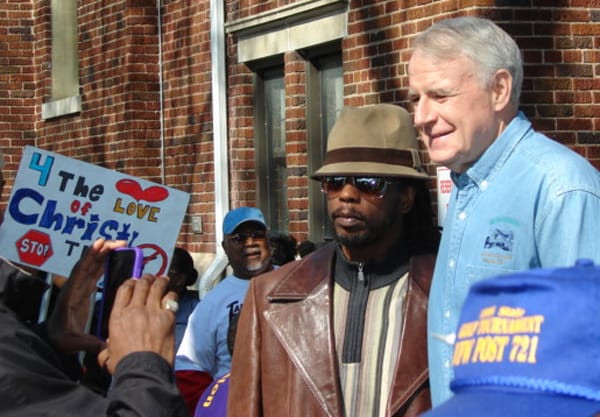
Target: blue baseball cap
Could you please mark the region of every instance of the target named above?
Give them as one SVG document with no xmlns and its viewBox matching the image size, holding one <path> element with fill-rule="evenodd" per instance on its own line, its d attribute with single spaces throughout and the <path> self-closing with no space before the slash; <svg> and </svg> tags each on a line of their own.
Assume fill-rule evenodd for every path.
<svg viewBox="0 0 600 417">
<path fill-rule="evenodd" d="M 253 207 L 239 207 L 228 212 L 225 217 L 223 223 L 223 233 L 227 235 L 231 234 L 235 229 L 243 223 L 252 221 L 258 223 L 267 229 L 265 217 L 260 209 Z"/>
<path fill-rule="evenodd" d="M 454 378 L 449 386 L 456 395 L 423 415 L 427 417 L 531 417 L 535 416 L 554 417 L 590 417 L 600 412 L 600 268 L 588 260 L 580 260 L 571 268 L 538 269 L 486 279 L 472 285 L 463 306 L 454 345 L 453 362 Z"/>
</svg>

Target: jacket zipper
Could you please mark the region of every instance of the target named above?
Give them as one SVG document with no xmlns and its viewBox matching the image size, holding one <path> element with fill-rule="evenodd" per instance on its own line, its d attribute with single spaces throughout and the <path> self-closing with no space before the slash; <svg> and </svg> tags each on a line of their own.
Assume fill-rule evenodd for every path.
<svg viewBox="0 0 600 417">
<path fill-rule="evenodd" d="M 347 318 L 343 350 L 343 363 L 359 363 L 361 360 L 365 317 L 367 304 L 369 293 L 369 283 L 364 270 L 365 263 L 360 262 L 357 268 L 356 285 L 352 285 L 352 287 L 346 313 Z"/>
</svg>

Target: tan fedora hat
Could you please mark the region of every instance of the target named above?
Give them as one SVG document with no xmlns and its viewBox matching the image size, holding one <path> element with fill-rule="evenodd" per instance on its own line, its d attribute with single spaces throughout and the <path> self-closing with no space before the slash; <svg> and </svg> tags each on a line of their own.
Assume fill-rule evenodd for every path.
<svg viewBox="0 0 600 417">
<path fill-rule="evenodd" d="M 412 123 L 409 113 L 402 107 L 390 104 L 377 104 L 363 107 L 344 107 L 334 125 L 328 137 L 327 151 L 323 166 L 314 173 L 311 177 L 315 179 L 325 176 L 356 176 L 405 177 L 423 179 L 430 179 L 421 166 L 415 129 Z"/>
</svg>

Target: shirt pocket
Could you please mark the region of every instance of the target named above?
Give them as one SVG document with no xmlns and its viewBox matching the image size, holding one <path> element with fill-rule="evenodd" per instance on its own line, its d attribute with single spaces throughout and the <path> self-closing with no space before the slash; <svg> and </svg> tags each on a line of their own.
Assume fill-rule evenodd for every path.
<svg viewBox="0 0 600 417">
<path fill-rule="evenodd" d="M 487 267 L 479 265 L 468 265 L 465 270 L 465 279 L 461 280 L 458 285 L 462 286 L 461 291 L 466 295 L 471 285 L 482 280 L 494 277 L 500 275 L 510 274 L 518 271 L 512 268 Z"/>
</svg>

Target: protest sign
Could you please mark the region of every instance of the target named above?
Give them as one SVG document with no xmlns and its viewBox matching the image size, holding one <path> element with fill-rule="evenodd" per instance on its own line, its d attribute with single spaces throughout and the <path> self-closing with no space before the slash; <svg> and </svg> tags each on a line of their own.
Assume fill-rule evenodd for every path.
<svg viewBox="0 0 600 417">
<path fill-rule="evenodd" d="M 171 257 L 189 201 L 189 195 L 184 192 L 34 147 L 26 146 L 24 151 L 0 230 L 0 254 L 12 261 L 58 275 L 68 276 L 84 249 L 99 238 L 127 241 L 128 246 L 137 246 L 144 251 L 144 272 L 156 274 L 166 274 Z"/>
</svg>

